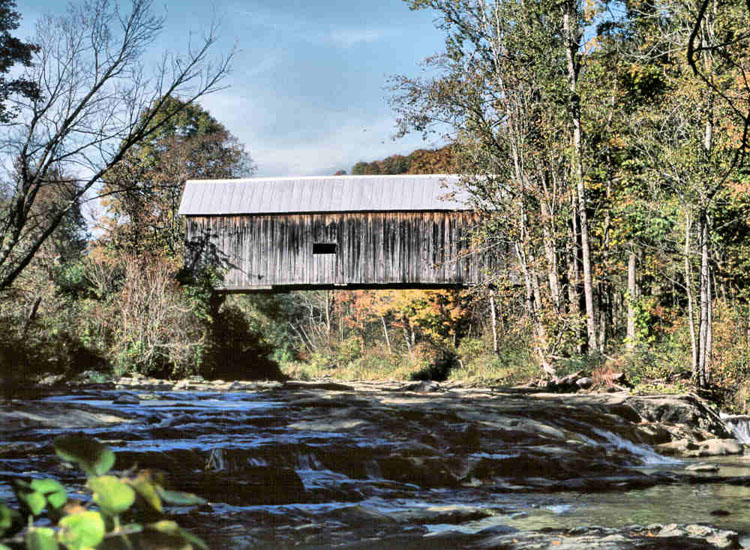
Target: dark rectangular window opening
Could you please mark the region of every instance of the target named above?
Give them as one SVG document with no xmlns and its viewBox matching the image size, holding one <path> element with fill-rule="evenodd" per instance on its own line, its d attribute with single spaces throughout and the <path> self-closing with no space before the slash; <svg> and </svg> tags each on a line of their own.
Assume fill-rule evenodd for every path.
<svg viewBox="0 0 750 550">
<path fill-rule="evenodd" d="M 313 243 L 313 254 L 315 255 L 332 254 L 336 254 L 337 250 L 337 243 Z"/>
</svg>

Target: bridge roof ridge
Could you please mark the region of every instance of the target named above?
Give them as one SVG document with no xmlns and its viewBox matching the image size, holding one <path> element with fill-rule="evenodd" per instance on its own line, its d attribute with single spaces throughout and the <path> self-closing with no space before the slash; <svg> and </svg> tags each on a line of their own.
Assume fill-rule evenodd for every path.
<svg viewBox="0 0 750 550">
<path fill-rule="evenodd" d="M 471 210 L 468 193 L 460 187 L 460 176 L 447 174 L 413 175 L 398 175 L 275 177 L 233 179 L 187 180 L 178 213 L 189 216 L 354 212 L 402 211 L 462 211 Z"/>
</svg>

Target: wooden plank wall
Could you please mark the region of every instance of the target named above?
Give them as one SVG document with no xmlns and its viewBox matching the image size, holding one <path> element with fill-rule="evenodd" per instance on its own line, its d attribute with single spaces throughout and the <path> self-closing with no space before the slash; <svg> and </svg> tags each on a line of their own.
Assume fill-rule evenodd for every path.
<svg viewBox="0 0 750 550">
<path fill-rule="evenodd" d="M 187 248 L 203 248 L 207 245 L 226 267 L 224 289 L 237 290 L 269 287 L 400 286 L 447 286 L 476 284 L 480 281 L 486 259 L 477 254 L 470 254 L 469 234 L 477 218 L 472 212 L 376 212 L 372 213 L 344 213 L 187 217 Z M 337 254 L 313 255 L 313 243 L 337 243 Z"/>
</svg>

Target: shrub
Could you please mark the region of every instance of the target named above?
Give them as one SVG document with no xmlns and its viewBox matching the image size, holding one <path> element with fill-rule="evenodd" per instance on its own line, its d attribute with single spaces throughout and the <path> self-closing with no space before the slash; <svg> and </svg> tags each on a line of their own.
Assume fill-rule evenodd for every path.
<svg viewBox="0 0 750 550">
<path fill-rule="evenodd" d="M 362 354 L 361 344 L 359 338 L 351 336 L 341 341 L 340 341 L 336 347 L 336 362 L 340 365 L 345 365 L 353 362 L 361 356 Z"/>
<path fill-rule="evenodd" d="M 464 338 L 459 345 L 457 352 L 459 357 L 464 364 L 470 363 L 481 356 L 487 355 L 492 350 L 489 350 L 487 345 L 481 339 L 475 338 Z"/>
<path fill-rule="evenodd" d="M 61 546 L 69 550 L 81 550 L 110 547 L 125 548 L 142 547 L 142 543 L 150 543 L 166 550 L 207 550 L 205 543 L 197 537 L 182 529 L 176 522 L 163 518 L 165 504 L 192 506 L 204 504 L 204 500 L 192 494 L 166 490 L 158 477 L 147 471 L 129 472 L 121 477 L 108 474 L 115 462 L 115 455 L 109 448 L 94 439 L 74 435 L 57 437 L 53 443 L 56 453 L 62 458 L 79 466 L 88 476 L 86 487 L 95 506 L 90 508 L 75 500 L 69 499 L 67 489 L 54 479 L 15 479 L 13 485 L 13 490 L 20 505 L 20 510 L 13 510 L 0 501 L 0 549 L 23 548 L 30 550 L 56 550 Z M 137 523 L 130 521 L 136 517 L 145 517 L 143 513 L 158 516 L 160 520 L 147 523 Z"/>
</svg>

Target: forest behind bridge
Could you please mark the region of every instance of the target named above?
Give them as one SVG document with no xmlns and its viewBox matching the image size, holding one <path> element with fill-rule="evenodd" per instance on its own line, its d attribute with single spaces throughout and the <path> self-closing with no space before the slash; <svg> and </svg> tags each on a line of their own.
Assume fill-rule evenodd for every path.
<svg viewBox="0 0 750 550">
<path fill-rule="evenodd" d="M 745 409 L 750 388 L 750 294 L 749 283 L 750 175 L 746 161 L 750 96 L 750 9 L 741 1 L 698 5 L 677 0 L 613 3 L 410 0 L 413 9 L 429 9 L 446 36 L 445 50 L 428 59 L 426 77 L 397 76 L 390 79 L 390 100 L 401 121 L 400 133 L 423 132 L 451 145 L 373 161 L 367 156 L 349 170 L 352 174 L 460 173 L 483 217 L 474 237 L 476 247 L 514 256 L 510 271 L 487 273 L 487 284 L 467 291 L 311 292 L 216 299 L 211 289 L 220 273 L 185 273 L 182 263 L 183 223 L 175 213 L 185 179 L 248 176 L 255 170 L 249 152 L 197 99 L 218 83 L 228 67 L 222 65 L 203 82 L 191 81 L 204 73 L 189 71 L 143 99 L 126 133 L 108 118 L 95 128 L 90 123 L 102 104 L 84 104 L 86 119 L 64 118 L 78 133 L 56 135 L 47 155 L 38 123 L 66 101 L 43 93 L 56 60 L 47 54 L 75 27 L 50 22 L 47 32 L 4 53 L 26 72 L 4 95 L 7 174 L 2 195 L 0 265 L 3 376 L 28 378 L 49 373 L 94 377 L 133 372 L 177 378 L 196 373 L 217 377 L 268 375 L 278 371 L 300 377 L 447 377 L 508 384 L 581 370 L 600 376 L 623 371 L 642 388 L 708 386 L 727 391 L 736 407 Z M 70 163 L 92 160 L 73 145 L 96 129 L 102 133 L 86 145 L 94 148 L 120 140 L 90 179 L 81 179 Z M 101 90 L 86 72 L 72 76 L 75 89 Z M 112 59 L 115 68 L 127 66 L 152 35 L 145 34 L 130 58 Z M 154 35 L 159 21 L 133 19 Z M 198 50 L 189 57 L 199 67 L 206 51 Z M 91 190 L 99 194 L 91 223 Z M 4 21 L 11 33 L 18 17 Z M 88 102 L 84 93 L 67 99 Z"/>
</svg>

